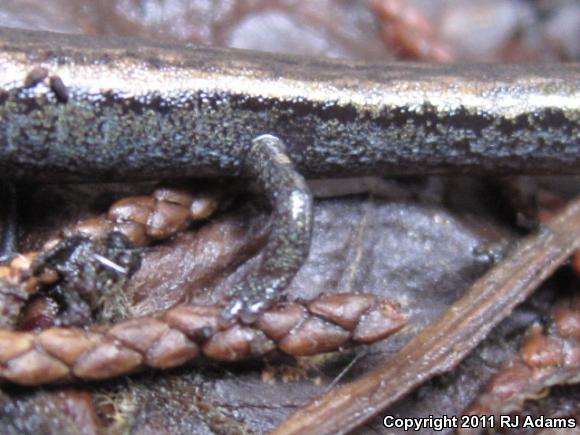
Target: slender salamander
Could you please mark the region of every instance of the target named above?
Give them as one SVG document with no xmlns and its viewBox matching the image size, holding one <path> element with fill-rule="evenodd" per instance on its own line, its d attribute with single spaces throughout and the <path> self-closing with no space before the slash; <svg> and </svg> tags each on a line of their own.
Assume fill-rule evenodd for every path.
<svg viewBox="0 0 580 435">
<path fill-rule="evenodd" d="M 312 198 L 303 177 L 328 177 L 430 173 L 447 174 L 580 173 L 580 64 L 505 65 L 460 65 L 370 64 L 227 49 L 184 46 L 124 39 L 104 39 L 0 28 L 0 179 L 13 181 L 84 182 L 200 176 L 243 177 L 255 178 L 269 196 L 274 208 L 272 231 L 259 267 L 236 288 L 226 315 L 245 314 L 250 318 L 277 299 L 307 256 L 310 241 Z"/>
</svg>

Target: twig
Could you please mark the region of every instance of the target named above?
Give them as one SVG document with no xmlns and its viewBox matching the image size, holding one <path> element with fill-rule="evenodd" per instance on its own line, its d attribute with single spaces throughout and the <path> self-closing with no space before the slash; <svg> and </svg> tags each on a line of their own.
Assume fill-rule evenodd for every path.
<svg viewBox="0 0 580 435">
<path fill-rule="evenodd" d="M 222 317 L 224 306 L 190 304 L 172 308 L 154 317 L 133 318 L 113 325 L 100 325 L 91 329 L 51 328 L 38 332 L 17 332 L 0 330 L 0 379 L 23 385 L 35 385 L 78 380 L 96 380 L 105 379 L 147 368 L 165 369 L 182 365 L 196 358 L 201 354 L 210 359 L 230 362 L 262 357 L 276 349 L 288 355 L 303 356 L 338 350 L 353 344 L 368 344 L 387 337 L 405 326 L 407 317 L 398 311 L 398 305 L 369 294 L 344 293 L 323 295 L 309 302 L 298 301 L 279 304 L 260 314 L 253 325 L 245 325 L 237 319 L 225 324 Z"/>
</svg>

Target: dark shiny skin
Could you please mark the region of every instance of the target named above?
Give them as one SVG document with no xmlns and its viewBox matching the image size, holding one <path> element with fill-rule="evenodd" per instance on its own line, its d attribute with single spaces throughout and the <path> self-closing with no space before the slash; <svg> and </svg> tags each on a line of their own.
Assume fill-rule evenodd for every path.
<svg viewBox="0 0 580 435">
<path fill-rule="evenodd" d="M 308 254 L 311 229 L 311 197 L 303 177 L 444 173 L 513 174 L 580 173 L 580 65 L 470 65 L 368 64 L 215 48 L 185 47 L 136 40 L 102 39 L 0 28 L 0 179 L 58 182 L 152 179 L 197 176 L 245 177 L 257 179 L 273 203 L 274 216 L 271 235 L 259 266 L 233 291 L 234 299 L 224 315 L 251 319 L 278 298 Z"/>
<path fill-rule="evenodd" d="M 17 199 L 18 197 L 16 189 L 13 183 L 0 182 L 0 264 L 9 261 L 16 252 L 18 209 Z"/>
<path fill-rule="evenodd" d="M 233 300 L 226 309 L 226 317 L 231 317 L 241 313 L 241 319 L 251 324 L 255 319 L 255 315 L 275 303 L 302 265 L 309 253 L 312 228 L 312 195 L 304 178 L 297 172 L 288 156 L 285 146 L 276 136 L 262 135 L 254 140 L 245 164 L 244 173 L 255 180 L 266 193 L 274 211 L 271 220 L 271 229 L 268 242 L 261 252 L 261 261 L 258 267 L 232 290 Z"/>
<path fill-rule="evenodd" d="M 133 40 L 105 39 L 8 29 L 0 29 L 0 178 L 52 181 L 102 181 L 194 176 L 238 176 L 253 139 L 262 133 L 280 136 L 299 172 L 308 177 L 428 173 L 580 173 L 580 67 L 576 64 L 548 65 L 468 65 L 368 64 L 215 48 L 185 47 Z M 23 88 L 27 73 L 38 67 L 46 68 L 50 78 L 32 87 Z M 58 78 L 69 93 L 64 97 Z"/>
</svg>

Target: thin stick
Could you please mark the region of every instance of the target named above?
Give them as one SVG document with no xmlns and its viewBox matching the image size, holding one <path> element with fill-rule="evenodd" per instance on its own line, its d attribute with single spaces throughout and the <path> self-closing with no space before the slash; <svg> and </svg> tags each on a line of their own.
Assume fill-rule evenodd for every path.
<svg viewBox="0 0 580 435">
<path fill-rule="evenodd" d="M 580 248 L 580 196 L 535 235 L 525 238 L 502 263 L 493 268 L 475 283 L 462 298 L 452 305 L 443 316 L 411 340 L 394 358 L 357 381 L 334 389 L 319 398 L 315 399 L 292 415 L 274 431 L 274 435 L 303 434 L 344 434 L 364 423 L 381 412 L 430 378 L 452 369 L 484 339 L 493 327 L 510 314 L 514 308 L 524 300 L 572 254 Z"/>
</svg>

